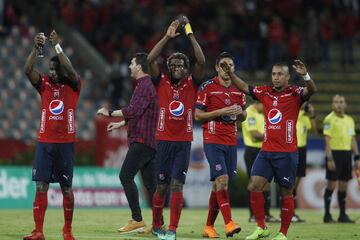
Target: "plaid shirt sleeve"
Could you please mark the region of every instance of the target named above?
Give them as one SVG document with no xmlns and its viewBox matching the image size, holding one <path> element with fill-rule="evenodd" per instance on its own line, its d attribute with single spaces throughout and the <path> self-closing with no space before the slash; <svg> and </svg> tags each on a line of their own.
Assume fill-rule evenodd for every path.
<svg viewBox="0 0 360 240">
<path fill-rule="evenodd" d="M 125 119 L 130 119 L 135 118 L 142 115 L 148 106 L 150 102 L 151 97 L 149 91 L 147 91 L 147 82 L 142 82 L 137 85 L 137 86 L 134 91 L 133 95 L 128 106 L 122 109 L 121 109 Z"/>
</svg>

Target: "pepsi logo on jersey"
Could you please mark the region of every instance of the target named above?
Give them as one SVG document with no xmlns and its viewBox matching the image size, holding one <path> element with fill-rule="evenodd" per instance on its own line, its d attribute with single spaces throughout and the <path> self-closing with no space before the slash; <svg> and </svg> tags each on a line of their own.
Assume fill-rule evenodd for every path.
<svg viewBox="0 0 360 240">
<path fill-rule="evenodd" d="M 59 100 L 53 100 L 49 105 L 49 111 L 54 115 L 50 115 L 49 118 L 49 120 L 63 120 L 63 116 L 61 115 L 59 115 L 63 112 L 64 108 L 64 104 L 63 101 Z"/>
<path fill-rule="evenodd" d="M 185 108 L 183 103 L 179 101 L 172 101 L 169 105 L 169 110 L 172 115 L 177 117 L 181 116 L 184 112 L 184 108 Z"/>
<path fill-rule="evenodd" d="M 281 121 L 282 117 L 282 114 L 278 109 L 274 108 L 272 109 L 268 112 L 268 121 L 272 124 L 277 124 Z"/>
<path fill-rule="evenodd" d="M 64 108 L 64 106 L 63 101 L 59 100 L 53 100 L 49 105 L 49 109 L 52 114 L 57 115 L 61 114 L 63 112 Z"/>
</svg>

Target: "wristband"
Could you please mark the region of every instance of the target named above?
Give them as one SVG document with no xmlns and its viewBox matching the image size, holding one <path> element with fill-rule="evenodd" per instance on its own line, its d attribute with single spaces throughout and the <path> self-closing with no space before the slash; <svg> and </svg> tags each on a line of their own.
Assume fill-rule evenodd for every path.
<svg viewBox="0 0 360 240">
<path fill-rule="evenodd" d="M 113 114 L 114 110 L 108 110 L 108 113 L 109 117 L 112 117 L 112 112 Z"/>
<path fill-rule="evenodd" d="M 56 55 L 57 54 L 58 54 L 62 52 L 63 52 L 63 51 L 59 43 L 57 44 L 56 44 L 54 48 L 55 48 Z"/>
<path fill-rule="evenodd" d="M 185 28 L 184 26 L 185 32 L 187 35 L 193 34 L 193 33 L 190 23 L 186 23 Z"/>
<path fill-rule="evenodd" d="M 311 78 L 309 74 L 307 72 L 306 75 L 303 76 L 304 81 L 308 81 L 312 79 Z"/>
<path fill-rule="evenodd" d="M 360 160 L 360 155 L 359 154 L 355 154 L 357 155 L 354 155 L 354 162 Z"/>
</svg>

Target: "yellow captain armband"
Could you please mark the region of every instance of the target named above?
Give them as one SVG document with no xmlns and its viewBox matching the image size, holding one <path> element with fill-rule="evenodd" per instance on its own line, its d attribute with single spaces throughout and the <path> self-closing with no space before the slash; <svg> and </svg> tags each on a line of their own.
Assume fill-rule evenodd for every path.
<svg viewBox="0 0 360 240">
<path fill-rule="evenodd" d="M 186 35 L 188 35 L 193 34 L 193 33 L 190 23 L 186 23 L 185 27 L 184 27 Z"/>
</svg>

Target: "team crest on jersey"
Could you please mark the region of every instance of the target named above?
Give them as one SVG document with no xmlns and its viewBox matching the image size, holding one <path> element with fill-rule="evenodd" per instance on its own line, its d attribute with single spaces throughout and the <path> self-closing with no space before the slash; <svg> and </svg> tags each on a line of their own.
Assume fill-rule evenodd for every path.
<svg viewBox="0 0 360 240">
<path fill-rule="evenodd" d="M 231 104 L 231 100 L 229 99 L 225 99 L 225 105 L 230 105 Z"/>
<path fill-rule="evenodd" d="M 64 109 L 64 105 L 63 101 L 59 100 L 54 100 L 50 102 L 49 108 L 50 112 L 54 115 L 58 115 L 62 113 Z"/>
<path fill-rule="evenodd" d="M 177 91 L 173 91 L 173 98 L 175 101 L 179 99 L 179 92 Z"/>
<path fill-rule="evenodd" d="M 59 98 L 59 90 L 56 90 L 52 93 L 54 94 L 54 98 L 57 98 L 55 99 Z"/>
<path fill-rule="evenodd" d="M 282 118 L 282 113 L 277 109 L 274 108 L 270 110 L 268 114 L 268 121 L 272 124 L 276 124 L 280 122 Z"/>
<path fill-rule="evenodd" d="M 172 101 L 169 105 L 169 110 L 172 115 L 177 117 L 181 116 L 184 112 L 184 108 L 185 108 L 183 103 L 179 101 Z"/>
</svg>

